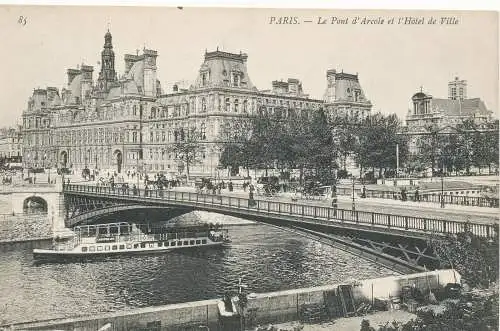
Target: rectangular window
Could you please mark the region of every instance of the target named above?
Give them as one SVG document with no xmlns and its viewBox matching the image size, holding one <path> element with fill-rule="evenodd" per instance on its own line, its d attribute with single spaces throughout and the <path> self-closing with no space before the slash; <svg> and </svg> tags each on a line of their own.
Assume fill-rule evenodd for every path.
<svg viewBox="0 0 500 331">
<path fill-rule="evenodd" d="M 120 250 L 125 249 L 125 245 L 119 245 L 119 248 Z"/>
<path fill-rule="evenodd" d="M 195 240 L 190 240 L 190 245 L 194 245 L 195 244 Z"/>
<path fill-rule="evenodd" d="M 177 246 L 182 246 L 182 241 L 178 241 L 177 244 Z"/>
<path fill-rule="evenodd" d="M 84 247 L 81 248 L 82 252 L 87 252 L 88 248 L 84 246 Z"/>
<path fill-rule="evenodd" d="M 112 250 L 117 250 L 117 248 L 118 250 L 117 245 L 112 245 Z"/>
<path fill-rule="evenodd" d="M 103 246 L 97 246 L 97 251 L 103 251 Z"/>
<path fill-rule="evenodd" d="M 134 244 L 134 248 L 138 248 L 140 246 L 138 244 Z"/>
<path fill-rule="evenodd" d="M 186 239 L 183 243 L 183 245 L 189 245 L 189 243 Z"/>
<path fill-rule="evenodd" d="M 196 240 L 196 244 L 199 245 L 201 242 L 201 240 Z"/>
<path fill-rule="evenodd" d="M 206 244 L 207 242 L 207 240 L 206 239 L 202 239 L 202 244 Z"/>
<path fill-rule="evenodd" d="M 89 248 L 90 253 L 91 252 L 95 252 L 95 248 L 96 247 L 92 246 L 90 247 Z"/>
<path fill-rule="evenodd" d="M 108 245 L 105 246 L 105 251 L 109 251 L 110 250 L 110 246 Z"/>
<path fill-rule="evenodd" d="M 146 244 L 145 243 L 141 243 L 140 246 L 141 248 L 145 248 L 146 246 Z"/>
</svg>

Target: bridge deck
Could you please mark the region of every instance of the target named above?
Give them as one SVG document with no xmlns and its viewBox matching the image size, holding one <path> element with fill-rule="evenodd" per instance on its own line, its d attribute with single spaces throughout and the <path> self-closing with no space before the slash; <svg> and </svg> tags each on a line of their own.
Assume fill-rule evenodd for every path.
<svg viewBox="0 0 500 331">
<path fill-rule="evenodd" d="M 371 211 L 351 210 L 318 205 L 277 201 L 255 200 L 255 205 L 249 204 L 249 199 L 235 196 L 222 196 L 190 192 L 168 191 L 150 191 L 146 193 L 143 189 L 139 190 L 138 195 L 133 195 L 131 191 L 84 185 L 76 185 L 72 184 L 64 186 L 64 193 L 84 196 L 88 196 L 112 199 L 116 201 L 134 203 L 150 203 L 160 206 L 166 205 L 223 212 L 236 216 L 256 218 L 261 217 L 327 225 L 365 229 L 380 232 L 392 232 L 400 235 L 417 236 L 423 236 L 427 234 L 442 234 L 459 233 L 464 231 L 464 222 L 415 216 L 383 213 Z M 467 228 L 474 234 L 485 237 L 497 236 L 497 225 L 472 222 L 467 222 Z"/>
</svg>

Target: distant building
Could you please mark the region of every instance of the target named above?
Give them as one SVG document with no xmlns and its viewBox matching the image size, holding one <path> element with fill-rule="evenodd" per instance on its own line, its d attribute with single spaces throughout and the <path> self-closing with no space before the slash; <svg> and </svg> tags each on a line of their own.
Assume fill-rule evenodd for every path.
<svg viewBox="0 0 500 331">
<path fill-rule="evenodd" d="M 358 74 L 350 74 L 342 72 L 338 72 L 333 69 L 327 70 L 327 88 L 324 95 L 324 107 L 330 117 L 335 117 L 339 116 L 346 117 L 353 120 L 361 120 L 369 116 L 372 108 L 371 102 L 367 99 L 359 82 Z"/>
<path fill-rule="evenodd" d="M 0 131 L 0 159 L 4 160 L 7 162 L 20 162 L 22 158 L 22 147 L 23 143 L 21 126 L 14 126 L 16 127 L 5 128 Z"/>
<path fill-rule="evenodd" d="M 435 131 L 443 134 L 456 132 L 455 127 L 467 120 L 471 120 L 480 128 L 486 129 L 488 125 L 492 120 L 492 111 L 488 110 L 484 102 L 479 98 L 467 98 L 467 82 L 456 77 L 455 80 L 448 83 L 449 89 L 448 99 L 436 98 L 421 91 L 412 96 L 412 107 L 408 112 L 406 119 L 406 125 L 405 132 L 410 136 L 410 143 L 409 147 L 410 153 L 418 153 L 417 147 L 419 138 L 430 134 Z"/>
</svg>

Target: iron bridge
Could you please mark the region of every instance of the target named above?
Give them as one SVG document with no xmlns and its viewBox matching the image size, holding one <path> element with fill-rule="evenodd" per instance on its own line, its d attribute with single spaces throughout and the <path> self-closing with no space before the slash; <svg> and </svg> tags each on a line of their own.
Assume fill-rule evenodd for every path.
<svg viewBox="0 0 500 331">
<path fill-rule="evenodd" d="M 63 189 L 66 213 L 65 223 L 67 227 L 98 222 L 102 217 L 129 210 L 161 210 L 163 214 L 171 218 L 197 210 L 219 213 L 264 223 L 314 239 L 382 265 L 401 273 L 417 272 L 449 266 L 448 261 L 442 261 L 434 253 L 430 244 L 434 240 L 442 240 L 448 236 L 460 233 L 466 230 L 478 236 L 492 238 L 498 235 L 498 226 L 494 224 L 486 224 L 470 222 L 466 223 L 448 220 L 378 213 L 288 202 L 261 200 L 252 200 L 240 197 L 168 190 L 151 190 L 137 189 L 136 194 L 131 191 L 118 188 L 71 184 L 66 184 Z"/>
</svg>

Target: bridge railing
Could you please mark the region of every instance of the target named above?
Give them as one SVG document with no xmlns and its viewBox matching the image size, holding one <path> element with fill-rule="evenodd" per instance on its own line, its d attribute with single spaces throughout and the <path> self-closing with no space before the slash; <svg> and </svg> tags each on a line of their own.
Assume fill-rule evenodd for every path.
<svg viewBox="0 0 500 331">
<path fill-rule="evenodd" d="M 186 202 L 191 205 L 208 206 L 239 212 L 266 215 L 280 215 L 290 217 L 296 217 L 304 221 L 320 224 L 330 224 L 334 222 L 351 223 L 373 227 L 421 232 L 448 234 L 460 233 L 465 230 L 470 231 L 474 234 L 483 237 L 492 237 L 497 236 L 498 226 L 494 224 L 455 221 L 403 215 L 396 215 L 365 211 L 342 209 L 325 206 L 287 202 L 260 200 L 253 200 L 253 202 L 246 198 L 230 196 L 166 190 L 149 190 L 139 189 L 135 191 L 128 189 L 69 184 L 64 186 L 64 191 L 70 193 L 83 193 L 92 194 L 103 197 L 121 197 L 137 201 L 165 200 L 169 201 Z"/>
<path fill-rule="evenodd" d="M 492 197 L 480 197 L 446 194 L 443 195 L 439 192 L 421 192 L 418 197 L 415 196 L 415 192 L 406 192 L 408 201 L 428 202 L 433 203 L 441 203 L 441 197 L 443 197 L 445 204 L 471 206 L 497 208 L 499 207 L 499 199 Z M 393 199 L 401 200 L 401 192 L 397 191 L 379 190 L 373 190 L 367 189 L 365 192 L 366 198 Z M 352 188 L 337 188 L 337 194 L 340 195 L 348 196 L 352 195 Z M 362 190 L 356 187 L 355 192 L 356 195 L 360 196 Z M 464 188 L 459 190 L 464 191 Z"/>
</svg>

